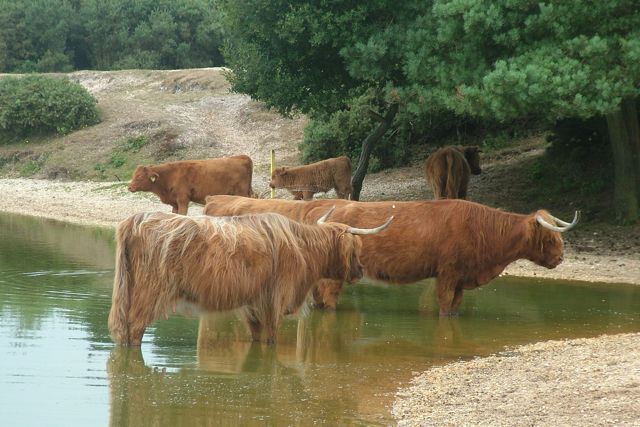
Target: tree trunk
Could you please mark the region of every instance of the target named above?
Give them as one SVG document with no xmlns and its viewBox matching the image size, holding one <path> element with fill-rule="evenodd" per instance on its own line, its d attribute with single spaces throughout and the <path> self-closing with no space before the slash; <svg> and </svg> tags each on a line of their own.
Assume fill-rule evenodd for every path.
<svg viewBox="0 0 640 427">
<path fill-rule="evenodd" d="M 632 223 L 640 219 L 640 129 L 636 101 L 632 99 L 624 99 L 621 104 L 620 110 L 607 115 L 607 125 L 613 153 L 615 182 L 614 183 L 614 205 L 617 221 L 621 223 Z"/>
<path fill-rule="evenodd" d="M 352 177 L 352 183 L 353 191 L 351 197 L 352 200 L 359 200 L 360 193 L 362 188 L 362 184 L 367 171 L 371 152 L 375 143 L 381 139 L 390 127 L 394 118 L 398 111 L 399 105 L 395 103 L 390 106 L 390 107 L 378 126 L 372 133 L 368 135 L 362 143 L 362 148 L 357 167 Z"/>
</svg>

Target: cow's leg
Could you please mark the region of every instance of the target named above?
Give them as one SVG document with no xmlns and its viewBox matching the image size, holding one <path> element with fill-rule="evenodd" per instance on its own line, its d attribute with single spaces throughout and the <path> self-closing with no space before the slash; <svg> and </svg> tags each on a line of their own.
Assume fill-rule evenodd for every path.
<svg viewBox="0 0 640 427">
<path fill-rule="evenodd" d="M 463 298 L 463 286 L 458 286 L 460 287 L 456 287 L 454 296 L 453 300 L 451 304 L 451 315 L 457 315 Z"/>
<path fill-rule="evenodd" d="M 140 346 L 146 328 L 162 315 L 166 311 L 164 305 L 161 301 L 167 295 L 159 294 L 151 288 L 146 286 L 130 286 L 130 300 L 127 318 L 129 336 L 129 340 L 128 344 L 132 346 Z"/>
<path fill-rule="evenodd" d="M 446 188 L 446 178 L 437 177 L 433 184 L 434 199 L 442 199 L 446 198 L 445 190 Z"/>
<path fill-rule="evenodd" d="M 251 338 L 252 342 L 260 342 L 263 328 L 263 323 L 258 315 L 257 310 L 253 307 L 247 307 L 245 310 L 244 315 L 251 334 Z"/>
<path fill-rule="evenodd" d="M 128 326 L 129 340 L 128 345 L 133 346 L 140 346 L 146 327 L 152 323 L 154 319 L 152 313 L 147 309 L 143 307 L 137 306 L 137 309 L 130 310 L 128 316 Z M 134 298 L 131 303 L 135 303 Z"/>
<path fill-rule="evenodd" d="M 325 309 L 329 311 L 336 311 L 337 301 L 343 287 L 342 281 L 339 281 L 327 279 L 320 279 L 313 288 L 314 305 L 320 309 Z"/>
<path fill-rule="evenodd" d="M 305 201 L 309 201 L 313 199 L 314 192 L 310 191 L 303 191 L 303 198 Z"/>
<path fill-rule="evenodd" d="M 437 282 L 437 289 L 439 308 L 439 313 L 441 317 L 450 316 L 452 311 L 452 304 L 454 300 L 455 296 L 456 288 L 457 281 L 455 279 L 443 277 L 438 277 Z"/>
<path fill-rule="evenodd" d="M 175 204 L 170 205 L 172 206 L 172 213 L 178 213 L 178 206 L 179 205 Z"/>
<path fill-rule="evenodd" d="M 303 192 L 301 191 L 293 191 L 290 193 L 292 193 L 294 200 L 302 200 L 303 198 Z"/>
<path fill-rule="evenodd" d="M 141 346 L 141 342 L 146 329 L 146 325 L 137 325 L 134 327 L 129 327 L 129 345 L 132 346 L 137 347 Z"/>
<path fill-rule="evenodd" d="M 338 198 L 345 199 L 349 199 L 351 191 L 352 191 L 351 188 L 335 187 Z"/>
<path fill-rule="evenodd" d="M 264 325 L 266 336 L 266 343 L 271 345 L 275 344 L 279 323 L 285 313 L 280 314 L 275 312 L 273 309 L 271 312 L 267 314 L 264 320 Z"/>
<path fill-rule="evenodd" d="M 178 206 L 178 208 L 177 213 L 181 215 L 187 215 L 189 203 L 189 199 L 187 198 L 182 198 L 177 200 Z"/>
<path fill-rule="evenodd" d="M 260 321 L 252 319 L 247 319 L 247 322 L 250 330 L 252 343 L 253 342 L 260 342 L 261 339 L 262 325 Z"/>
<path fill-rule="evenodd" d="M 469 176 L 467 176 L 462 178 L 462 182 L 461 182 L 459 191 L 458 192 L 458 198 L 462 199 L 466 199 L 467 195 L 469 179 Z"/>
</svg>

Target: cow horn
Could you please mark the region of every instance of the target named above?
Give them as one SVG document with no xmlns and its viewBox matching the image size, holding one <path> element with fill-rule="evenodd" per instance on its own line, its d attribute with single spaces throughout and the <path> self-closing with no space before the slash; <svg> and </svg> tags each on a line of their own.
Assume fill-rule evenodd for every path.
<svg viewBox="0 0 640 427">
<path fill-rule="evenodd" d="M 561 227 L 549 224 L 541 215 L 536 215 L 536 221 L 544 227 L 551 230 L 559 232 L 565 232 L 575 227 L 580 219 L 580 211 L 576 211 L 572 222 L 568 223 L 559 219 L 555 217 L 551 216 L 555 221 L 561 225 Z"/>
<path fill-rule="evenodd" d="M 392 215 L 385 223 L 380 226 L 373 228 L 368 229 L 358 228 L 348 226 L 347 231 L 348 233 L 361 235 L 374 234 L 378 233 L 382 231 L 388 227 L 394 218 Z"/>
<path fill-rule="evenodd" d="M 335 210 L 336 206 L 334 205 L 329 211 L 320 218 L 317 220 L 317 224 L 320 225 L 324 224 L 329 217 L 333 212 Z"/>
</svg>

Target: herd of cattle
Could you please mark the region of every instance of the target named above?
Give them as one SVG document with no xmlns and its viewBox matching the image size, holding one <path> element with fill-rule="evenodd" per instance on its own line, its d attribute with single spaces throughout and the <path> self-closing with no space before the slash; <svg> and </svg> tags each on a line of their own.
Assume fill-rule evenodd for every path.
<svg viewBox="0 0 640 427">
<path fill-rule="evenodd" d="M 481 173 L 478 147 L 443 147 L 430 156 L 425 163 L 425 174 L 437 200 L 365 202 L 351 201 L 351 160 L 347 157 L 329 159 L 305 166 L 279 168 L 273 171 L 270 187 L 288 189 L 296 200 L 254 198 L 252 187 L 253 162 L 247 155 L 205 160 L 182 161 L 136 168 L 129 187 L 130 191 L 151 191 L 173 208 L 173 213 L 138 213 L 122 221 L 117 228 L 116 268 L 109 325 L 113 339 L 120 344 L 139 346 L 147 326 L 180 304 L 188 304 L 202 311 L 242 310 L 254 341 L 274 342 L 280 322 L 285 315 L 297 312 L 311 294 L 317 307 L 335 309 L 343 285 L 364 278 L 395 284 L 410 283 L 427 278 L 435 277 L 440 316 L 456 315 L 465 290 L 473 289 L 494 279 L 511 263 L 519 259 L 526 259 L 546 268 L 554 268 L 563 261 L 564 244 L 560 233 L 574 228 L 580 218 L 577 211 L 571 223 L 560 220 L 543 209 L 527 215 L 507 212 L 464 200 L 470 175 Z M 205 204 L 203 216 L 186 216 L 190 201 Z M 335 189 L 340 199 L 313 199 L 313 194 Z"/>
</svg>

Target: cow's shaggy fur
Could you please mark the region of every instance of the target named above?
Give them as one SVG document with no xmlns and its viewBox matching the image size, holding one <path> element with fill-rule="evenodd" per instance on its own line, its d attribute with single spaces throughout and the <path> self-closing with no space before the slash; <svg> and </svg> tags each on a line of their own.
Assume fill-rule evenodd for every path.
<svg viewBox="0 0 640 427">
<path fill-rule="evenodd" d="M 351 195 L 352 191 L 351 177 L 352 167 L 350 158 L 345 156 L 335 158 L 331 158 L 307 165 L 292 167 L 281 167 L 274 170 L 272 176 L 270 183 L 270 188 L 284 188 L 290 191 L 296 199 L 312 200 L 314 194 L 320 192 L 326 192 L 332 189 L 336 190 L 338 198 L 349 199 Z"/>
<path fill-rule="evenodd" d="M 479 153 L 479 148 L 476 146 L 448 146 L 439 149 L 430 155 L 425 162 L 425 173 L 427 182 L 431 185 L 435 199 L 441 199 L 445 198 L 452 199 L 466 199 L 469 180 L 471 174 L 477 175 L 481 173 Z"/>
<path fill-rule="evenodd" d="M 285 314 L 296 312 L 303 304 L 313 284 L 322 278 L 351 282 L 360 278 L 363 272 L 358 257 L 361 246 L 360 238 L 345 231 L 347 227 L 341 224 L 304 225 L 277 214 L 251 215 L 231 218 L 191 217 L 157 212 L 136 214 L 121 222 L 117 229 L 116 269 L 109 323 L 110 333 L 116 342 L 135 346 L 140 345 L 146 327 L 173 308 L 178 302 L 185 301 L 204 311 L 219 311 L 243 308 L 253 339 L 259 340 L 264 329 L 268 342 L 273 342 L 281 319 Z"/>
<path fill-rule="evenodd" d="M 463 200 L 361 202 L 338 200 L 316 200 L 309 202 L 278 200 L 259 200 L 229 196 L 208 196 L 204 212 L 209 215 L 236 215 L 261 212 L 277 212 L 302 222 L 313 222 L 332 205 L 336 206 L 331 219 L 359 227 L 371 227 L 390 215 L 395 215 L 393 226 L 378 234 L 362 236 L 363 250 L 360 258 L 367 278 L 390 283 L 410 283 L 436 276 L 440 312 L 443 316 L 458 312 L 464 289 L 472 289 L 487 283 L 496 277 L 511 263 L 519 259 L 527 259 L 543 267 L 554 268 L 563 260 L 563 240 L 560 233 L 543 227 L 535 217 L 540 216 L 550 224 L 557 223 L 548 212 L 541 210 L 528 215 L 506 212 Z M 324 280 L 314 294 L 322 305 L 334 308 L 342 282 Z"/>
<path fill-rule="evenodd" d="M 237 156 L 202 160 L 179 161 L 149 166 L 138 166 L 133 175 L 128 189 L 132 192 L 141 191 L 150 191 L 157 195 L 163 203 L 172 205 L 172 212 L 186 215 L 190 201 L 203 204 L 206 195 L 224 194 L 246 196 L 252 196 L 252 181 L 253 165 L 252 161 L 246 154 Z"/>
</svg>

